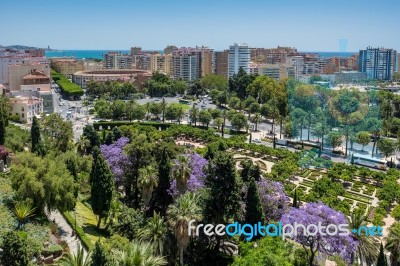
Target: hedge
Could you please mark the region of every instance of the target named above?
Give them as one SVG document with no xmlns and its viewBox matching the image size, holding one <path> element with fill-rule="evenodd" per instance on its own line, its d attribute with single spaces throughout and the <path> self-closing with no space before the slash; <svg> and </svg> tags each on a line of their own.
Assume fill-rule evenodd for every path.
<svg viewBox="0 0 400 266">
<path fill-rule="evenodd" d="M 54 70 L 52 70 L 51 73 L 53 79 L 60 87 L 63 92 L 68 94 L 72 96 L 82 96 L 83 94 L 83 89 L 78 85 L 73 83 L 69 80 L 63 75 L 59 73 Z"/>
<path fill-rule="evenodd" d="M 75 226 L 75 219 L 67 212 L 63 212 L 63 216 L 64 216 L 67 222 L 73 229 L 77 235 L 80 239 L 82 243 L 87 250 L 91 250 L 94 246 L 91 242 L 86 236 L 85 233 L 81 227 L 77 225 L 76 229 Z"/>
</svg>

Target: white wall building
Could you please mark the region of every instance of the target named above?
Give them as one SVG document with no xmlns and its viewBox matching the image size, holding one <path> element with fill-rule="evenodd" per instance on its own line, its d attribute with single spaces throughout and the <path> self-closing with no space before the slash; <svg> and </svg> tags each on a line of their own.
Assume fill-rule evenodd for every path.
<svg viewBox="0 0 400 266">
<path fill-rule="evenodd" d="M 33 96 L 29 97 L 23 96 L 17 96 L 10 98 L 10 102 L 12 105 L 12 113 L 10 113 L 10 115 L 14 115 L 15 114 L 19 116 L 21 121 L 24 122 L 28 123 L 32 123 L 33 116 L 37 116 L 43 113 L 43 100 L 39 98 Z"/>
<path fill-rule="evenodd" d="M 229 51 L 229 58 L 228 62 L 229 66 L 228 71 L 229 77 L 232 77 L 233 75 L 238 73 L 240 67 L 241 67 L 248 73 L 250 73 L 250 67 L 249 69 L 250 59 L 250 49 L 248 45 L 246 44 L 238 45 L 236 42 L 234 45 L 230 46 Z"/>
</svg>

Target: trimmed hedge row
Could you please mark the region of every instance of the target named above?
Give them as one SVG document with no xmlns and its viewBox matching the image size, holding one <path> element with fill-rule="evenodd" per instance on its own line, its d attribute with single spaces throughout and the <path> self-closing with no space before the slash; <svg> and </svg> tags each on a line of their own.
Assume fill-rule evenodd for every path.
<svg viewBox="0 0 400 266">
<path fill-rule="evenodd" d="M 83 89 L 78 85 L 73 83 L 69 80 L 63 75 L 59 73 L 54 70 L 52 70 L 51 73 L 51 75 L 53 79 L 60 87 L 63 92 L 68 94 L 72 96 L 82 96 L 83 94 Z"/>
<path fill-rule="evenodd" d="M 85 233 L 81 227 L 77 225 L 76 229 L 75 226 L 75 220 L 71 215 L 71 214 L 67 212 L 64 212 L 62 213 L 67 222 L 73 229 L 77 235 L 80 239 L 83 245 L 84 245 L 87 250 L 91 250 L 94 246 L 91 242 L 86 236 Z"/>
</svg>

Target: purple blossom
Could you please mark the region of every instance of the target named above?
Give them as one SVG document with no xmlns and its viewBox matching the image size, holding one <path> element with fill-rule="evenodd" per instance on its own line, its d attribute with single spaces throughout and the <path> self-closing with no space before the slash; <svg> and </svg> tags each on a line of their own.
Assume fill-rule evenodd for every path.
<svg viewBox="0 0 400 266">
<path fill-rule="evenodd" d="M 309 248 L 312 253 L 320 252 L 329 255 L 339 254 L 344 260 L 349 262 L 351 258 L 351 254 L 355 251 L 358 244 L 351 235 L 341 235 L 337 234 L 333 235 L 323 234 L 318 233 L 314 236 L 305 236 L 301 234 L 303 230 L 299 228 L 295 237 L 294 235 L 292 239 L 304 246 Z M 349 224 L 343 214 L 334 210 L 320 202 L 316 203 L 309 203 L 298 209 L 294 208 L 282 217 L 281 221 L 283 225 L 288 224 L 294 225 L 294 223 L 301 224 L 306 227 L 311 224 L 317 225 L 320 223 L 324 226 L 331 224 L 338 226 L 340 224 Z"/>
<path fill-rule="evenodd" d="M 204 187 L 204 179 L 206 175 L 204 171 L 205 167 L 208 163 L 208 161 L 196 153 L 192 153 L 194 154 L 189 154 L 179 155 L 188 158 L 187 163 L 187 168 L 189 176 L 186 183 L 187 191 L 193 192 L 200 188 Z M 177 181 L 175 177 L 171 182 L 169 192 L 173 197 L 177 197 L 180 194 L 177 187 Z M 173 172 L 176 172 L 181 166 L 181 162 L 177 159 L 174 160 Z"/>
<path fill-rule="evenodd" d="M 114 143 L 109 145 L 101 145 L 101 151 L 111 170 L 114 178 L 117 183 L 120 184 L 127 168 L 131 165 L 129 158 L 124 152 L 124 147 L 129 143 L 129 139 L 125 137 L 122 137 Z"/>
<path fill-rule="evenodd" d="M 257 181 L 258 189 L 259 193 L 262 207 L 266 221 L 279 221 L 282 216 L 289 211 L 289 201 L 290 201 L 289 197 L 285 194 L 283 186 L 280 182 L 276 182 L 268 179 L 264 180 Z M 242 197 L 245 198 L 247 197 L 247 185 L 242 186 Z M 243 201 L 242 207 L 246 208 Z"/>
</svg>

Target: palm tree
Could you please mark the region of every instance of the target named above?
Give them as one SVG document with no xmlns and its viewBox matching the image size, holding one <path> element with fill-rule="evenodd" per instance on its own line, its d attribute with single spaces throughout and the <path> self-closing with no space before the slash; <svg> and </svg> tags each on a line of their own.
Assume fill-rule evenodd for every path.
<svg viewBox="0 0 400 266">
<path fill-rule="evenodd" d="M 165 123 L 165 113 L 167 106 L 167 104 L 164 97 L 163 97 L 161 102 L 160 104 L 162 112 L 162 123 Z"/>
<path fill-rule="evenodd" d="M 80 138 L 76 144 L 77 149 L 78 153 L 82 156 L 87 153 L 86 152 L 87 148 L 90 146 L 90 142 L 85 136 L 81 135 Z"/>
<path fill-rule="evenodd" d="M 371 236 L 367 236 L 364 234 L 359 234 L 361 235 L 354 234 L 355 239 L 358 243 L 357 249 L 352 256 L 352 260 L 358 260 L 361 265 L 364 263 L 367 265 L 373 265 L 376 261 L 379 251 L 379 244 L 376 238 Z M 356 213 L 352 213 L 349 226 L 351 228 L 359 228 L 362 226 L 367 226 L 366 216 L 362 213 L 358 211 L 354 212 Z"/>
<path fill-rule="evenodd" d="M 150 120 L 149 119 L 150 112 L 151 102 L 147 102 L 145 103 L 146 115 L 146 120 Z"/>
<path fill-rule="evenodd" d="M 173 171 L 176 179 L 176 186 L 178 190 L 179 194 L 183 194 L 187 189 L 187 182 L 190 176 L 191 171 L 190 164 L 190 156 L 188 155 L 178 155 L 176 160 L 176 164 Z"/>
<path fill-rule="evenodd" d="M 29 217 L 33 216 L 36 209 L 37 208 L 33 207 L 31 202 L 21 201 L 19 202 L 17 202 L 14 207 L 14 213 L 18 221 L 18 224 L 17 229 L 21 229 L 21 228 Z"/>
<path fill-rule="evenodd" d="M 396 266 L 400 265 L 400 223 L 396 223 L 390 227 L 388 236 L 386 238 L 386 242 L 385 249 L 390 252 L 390 265 L 392 266 Z"/>
<path fill-rule="evenodd" d="M 151 244 L 143 242 L 143 243 L 133 241 L 128 245 L 126 247 L 123 251 L 116 252 L 117 266 L 159 266 L 166 265 L 166 262 L 164 258 L 153 254 L 153 248 Z"/>
<path fill-rule="evenodd" d="M 185 112 L 182 107 L 179 107 L 177 110 L 176 116 L 179 124 L 180 124 L 182 119 L 185 115 Z"/>
<path fill-rule="evenodd" d="M 196 127 L 197 124 L 197 121 L 199 113 L 198 108 L 194 107 L 196 106 L 194 104 L 193 107 L 189 110 L 189 114 L 190 124 L 193 123 L 194 123 Z"/>
<path fill-rule="evenodd" d="M 141 241 L 146 241 L 150 243 L 155 247 L 155 251 L 157 255 L 163 255 L 164 251 L 164 247 L 168 239 L 168 229 L 165 222 L 164 218 L 158 213 L 154 212 L 152 217 L 148 219 L 147 223 L 144 228 L 140 229 L 138 234 Z"/>
<path fill-rule="evenodd" d="M 157 187 L 158 183 L 158 172 L 156 168 L 152 165 L 147 165 L 146 167 L 142 168 L 139 169 L 138 185 L 141 190 L 141 195 L 145 206 L 148 206 L 148 204 L 151 198 L 154 188 Z"/>
<path fill-rule="evenodd" d="M 219 131 L 223 123 L 223 118 L 219 117 L 218 117 L 214 119 L 214 123 L 217 127 L 218 132 Z"/>
<path fill-rule="evenodd" d="M 89 266 L 91 263 L 91 259 L 90 252 L 87 253 L 89 254 L 85 254 L 85 252 L 83 248 L 78 244 L 78 247 L 77 254 L 75 255 L 68 253 L 67 257 L 64 257 L 58 264 L 58 265 L 63 266 Z"/>
<path fill-rule="evenodd" d="M 177 240 L 178 247 L 179 251 L 180 265 L 183 266 L 185 261 L 183 259 L 184 255 L 184 251 L 189 244 L 190 236 L 188 230 L 188 225 L 191 220 L 195 220 L 197 221 L 201 220 L 201 209 L 198 203 L 199 199 L 197 193 L 186 193 L 178 198 L 176 202 L 172 205 L 170 205 L 167 211 L 168 222 Z"/>
<path fill-rule="evenodd" d="M 259 113 L 255 113 L 252 119 L 252 120 L 255 125 L 255 131 L 259 130 L 258 129 L 258 125 L 261 121 L 261 114 Z"/>
</svg>

